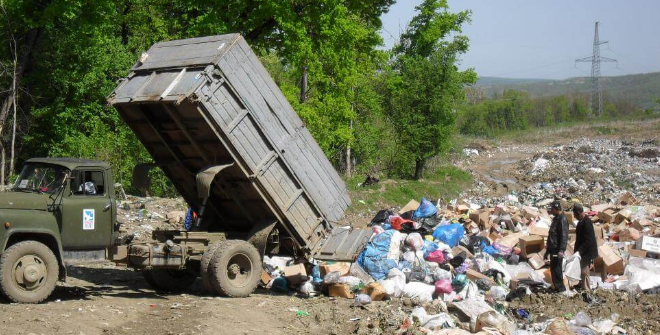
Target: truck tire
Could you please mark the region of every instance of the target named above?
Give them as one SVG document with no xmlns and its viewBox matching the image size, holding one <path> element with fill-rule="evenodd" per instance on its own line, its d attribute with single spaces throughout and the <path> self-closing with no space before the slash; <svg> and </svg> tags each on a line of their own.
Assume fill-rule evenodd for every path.
<svg viewBox="0 0 660 335">
<path fill-rule="evenodd" d="M 59 266 L 57 258 L 49 247 L 37 241 L 24 241 L 13 245 L 6 250 L 0 259 L 0 289 L 4 295 L 8 297 L 11 301 L 21 303 L 39 303 L 48 298 L 55 288 L 59 273 Z"/>
<path fill-rule="evenodd" d="M 214 254 L 217 249 L 221 244 L 221 242 L 216 242 L 209 245 L 207 249 L 202 256 L 200 263 L 200 275 L 203 288 L 208 292 L 212 294 L 217 293 L 214 288 L 212 284 L 209 264 L 210 264 Z"/>
<path fill-rule="evenodd" d="M 220 242 L 220 246 L 216 249 L 210 264 L 210 277 L 213 287 L 219 294 L 230 297 L 247 297 L 255 290 L 260 280 L 262 267 L 261 256 L 255 247 L 251 244 L 245 241 L 239 240 L 229 240 Z"/>
<path fill-rule="evenodd" d="M 172 292 L 182 292 L 193 284 L 196 278 L 193 274 L 186 270 L 162 269 L 153 269 L 149 270 L 143 269 L 142 272 L 144 278 L 147 283 L 155 289 L 159 291 Z"/>
</svg>

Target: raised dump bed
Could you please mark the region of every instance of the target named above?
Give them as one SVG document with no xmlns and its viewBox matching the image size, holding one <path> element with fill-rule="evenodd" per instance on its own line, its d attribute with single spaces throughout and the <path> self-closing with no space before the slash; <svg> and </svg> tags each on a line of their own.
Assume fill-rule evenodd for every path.
<svg viewBox="0 0 660 335">
<path fill-rule="evenodd" d="M 155 162 L 172 181 L 181 195 L 203 217 L 192 230 L 202 232 L 222 232 L 233 238 L 252 240 L 260 232 L 270 236 L 271 248 L 293 248 L 295 252 L 321 259 L 349 260 L 355 258 L 370 235 L 370 231 L 337 229 L 331 224 L 340 219 L 350 203 L 345 185 L 307 129 L 244 39 L 238 33 L 157 43 L 144 53 L 125 80 L 110 95 L 109 100 L 147 149 Z M 263 254 L 266 242 L 254 242 Z"/>
</svg>

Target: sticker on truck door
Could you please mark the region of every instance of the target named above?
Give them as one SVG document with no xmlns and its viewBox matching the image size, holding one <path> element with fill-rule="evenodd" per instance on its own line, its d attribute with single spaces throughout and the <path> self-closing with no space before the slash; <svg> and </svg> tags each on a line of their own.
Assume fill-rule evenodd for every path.
<svg viewBox="0 0 660 335">
<path fill-rule="evenodd" d="M 83 209 L 83 230 L 94 230 L 95 224 L 95 213 L 94 209 Z"/>
</svg>

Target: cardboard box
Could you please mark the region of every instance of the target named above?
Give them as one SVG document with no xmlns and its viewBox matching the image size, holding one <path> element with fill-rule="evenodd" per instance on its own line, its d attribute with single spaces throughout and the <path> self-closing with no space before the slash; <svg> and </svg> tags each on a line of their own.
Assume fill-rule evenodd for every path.
<svg viewBox="0 0 660 335">
<path fill-rule="evenodd" d="M 452 254 L 455 256 L 461 253 L 461 252 L 465 252 L 468 257 L 470 258 L 474 258 L 474 256 L 468 249 L 460 245 L 453 248 L 452 249 Z"/>
<path fill-rule="evenodd" d="M 528 206 L 523 206 L 521 213 L 524 217 L 530 220 L 532 220 L 538 218 L 540 215 L 540 213 L 538 209 L 534 207 Z"/>
<path fill-rule="evenodd" d="M 307 280 L 307 273 L 304 264 L 297 264 L 289 266 L 284 268 L 284 276 L 290 284 L 295 285 L 303 282 Z"/>
<path fill-rule="evenodd" d="M 268 284 L 272 278 L 265 270 L 262 270 L 261 275 L 261 282 L 264 286 Z"/>
<path fill-rule="evenodd" d="M 545 228 L 533 226 L 528 229 L 528 233 L 531 235 L 535 235 L 547 238 L 549 234 L 549 228 Z"/>
<path fill-rule="evenodd" d="M 660 238 L 653 237 L 647 236 L 642 236 L 641 238 L 637 240 L 636 245 L 636 249 L 646 251 L 650 253 L 660 253 Z"/>
<path fill-rule="evenodd" d="M 536 253 L 529 255 L 528 262 L 531 267 L 536 270 L 541 269 L 544 265 L 545 267 L 545 262 L 543 258 L 543 255 L 539 253 Z"/>
<path fill-rule="evenodd" d="M 352 299 L 354 298 L 354 294 L 352 293 L 348 284 L 342 284 L 337 283 L 329 285 L 328 290 L 328 295 L 332 297 L 340 297 Z"/>
<path fill-rule="evenodd" d="M 471 214 L 470 215 L 470 219 L 478 225 L 481 230 L 485 230 L 490 228 L 491 224 L 490 213 L 490 209 L 482 209 L 480 210 L 475 212 Z"/>
<path fill-rule="evenodd" d="M 475 281 L 479 279 L 486 279 L 494 283 L 494 281 L 492 278 L 485 275 L 479 272 L 472 269 L 467 269 L 465 273 L 466 275 L 470 280 Z"/>
<path fill-rule="evenodd" d="M 634 249 L 632 245 L 629 245 L 627 249 L 627 253 L 628 252 L 630 256 L 635 257 L 640 257 L 645 258 L 647 255 L 647 251 Z"/>
<path fill-rule="evenodd" d="M 598 262 L 602 261 L 603 265 L 603 269 L 605 274 L 619 275 L 624 273 L 625 267 L 624 263 L 622 258 L 613 251 L 608 245 L 603 245 L 598 248 L 599 257 L 595 260 Z"/>
<path fill-rule="evenodd" d="M 500 244 L 510 248 L 514 248 L 518 243 L 521 236 L 522 238 L 522 233 L 513 233 L 501 238 L 497 241 Z"/>
<path fill-rule="evenodd" d="M 566 211 L 565 214 L 565 216 L 567 220 L 571 227 L 573 227 L 574 226 L 575 218 L 572 212 L 570 211 Z"/>
<path fill-rule="evenodd" d="M 528 236 L 524 236 L 519 239 L 518 245 L 521 251 L 519 256 L 524 259 L 527 259 L 529 254 L 538 253 L 543 249 L 544 245 L 544 238 L 540 236 L 536 235 L 530 235 Z"/>
<path fill-rule="evenodd" d="M 619 240 L 620 242 L 633 241 L 637 241 L 640 237 L 640 233 L 637 229 L 633 228 L 628 228 L 620 231 L 618 237 L 619 235 Z"/>
<path fill-rule="evenodd" d="M 653 223 L 653 222 L 647 219 L 643 218 L 644 219 L 637 219 L 633 221 L 632 226 L 634 228 L 640 231 L 640 232 L 643 231 L 648 228 L 652 228 L 654 224 Z"/>
<path fill-rule="evenodd" d="M 417 210 L 417 209 L 420 205 L 420 203 L 413 199 L 409 201 L 398 213 L 400 215 L 407 212 Z"/>
<path fill-rule="evenodd" d="M 549 269 L 537 270 L 537 272 L 542 272 L 544 279 L 547 283 L 550 283 L 554 288 L 554 284 L 552 280 L 552 277 L 550 269 L 548 268 Z M 564 283 L 564 285 L 568 290 L 569 286 L 569 282 L 566 276 L 565 275 L 563 279 Z"/>
<path fill-rule="evenodd" d="M 388 296 L 387 292 L 383 286 L 379 283 L 375 282 L 369 284 L 362 289 L 362 292 L 370 296 L 370 297 L 372 301 L 380 301 L 384 299 Z"/>
<path fill-rule="evenodd" d="M 616 211 L 613 209 L 609 208 L 601 212 L 598 212 L 598 219 L 604 223 L 611 223 L 613 222 L 616 215 Z"/>
<path fill-rule="evenodd" d="M 333 263 L 323 262 L 319 267 L 320 272 L 322 279 L 328 273 L 337 271 L 340 272 L 340 276 L 344 276 L 348 275 L 350 271 L 351 263 L 343 262 L 331 262 Z"/>
</svg>

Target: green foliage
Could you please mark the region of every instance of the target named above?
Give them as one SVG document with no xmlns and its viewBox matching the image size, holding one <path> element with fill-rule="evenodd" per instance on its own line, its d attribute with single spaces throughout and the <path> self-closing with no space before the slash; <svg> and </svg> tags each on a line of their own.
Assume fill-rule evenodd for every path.
<svg viewBox="0 0 660 335">
<path fill-rule="evenodd" d="M 394 0 L 295 0 L 215 1 L 115 0 L 93 1 L 70 0 L 32 1 L 15 0 L 7 3 L 11 26 L 1 19 L 0 28 L 4 37 L 11 30 L 23 44 L 29 31 L 39 31 L 38 55 L 28 65 L 23 83 L 25 94 L 20 103 L 26 115 L 19 139 L 22 159 L 32 156 L 72 156 L 109 160 L 116 172 L 118 181 L 131 191 L 131 170 L 136 163 L 150 160 L 149 156 L 115 111 L 106 105 L 105 98 L 133 64 L 139 54 L 158 41 L 235 32 L 241 33 L 262 57 L 287 97 L 324 150 L 335 163 L 341 162 L 341 152 L 350 145 L 358 145 L 358 157 L 371 155 L 367 138 L 357 140 L 356 133 L 370 135 L 361 122 L 371 113 L 379 113 L 379 99 L 365 83 L 374 76 L 377 63 L 385 57 L 375 48 L 382 43 L 377 31 L 380 27 L 380 15 L 388 9 Z M 155 195 L 172 195 L 174 191 L 161 174 L 155 175 L 151 193 Z M 299 100 L 299 85 L 303 67 L 308 69 L 309 81 L 307 99 L 303 104 Z M 12 58 L 9 48 L 3 43 L 0 47 L 0 63 Z M 3 77 L 0 83 L 5 88 L 9 82 Z M 351 121 L 360 126 L 351 128 Z"/>
<path fill-rule="evenodd" d="M 461 71 L 456 70 L 460 55 L 468 50 L 468 38 L 460 34 L 461 25 L 469 20 L 469 11 L 451 13 L 445 0 L 426 0 L 416 8 L 418 12 L 401 38 L 400 44 L 394 48 L 394 67 L 388 75 L 388 112 L 392 120 L 396 135 L 402 139 L 399 143 L 402 152 L 406 152 L 402 173 L 414 163 L 414 179 L 420 179 L 426 160 L 449 149 L 456 116 L 456 108 L 465 101 L 464 85 L 475 83 L 476 75 L 472 69 Z"/>
</svg>

